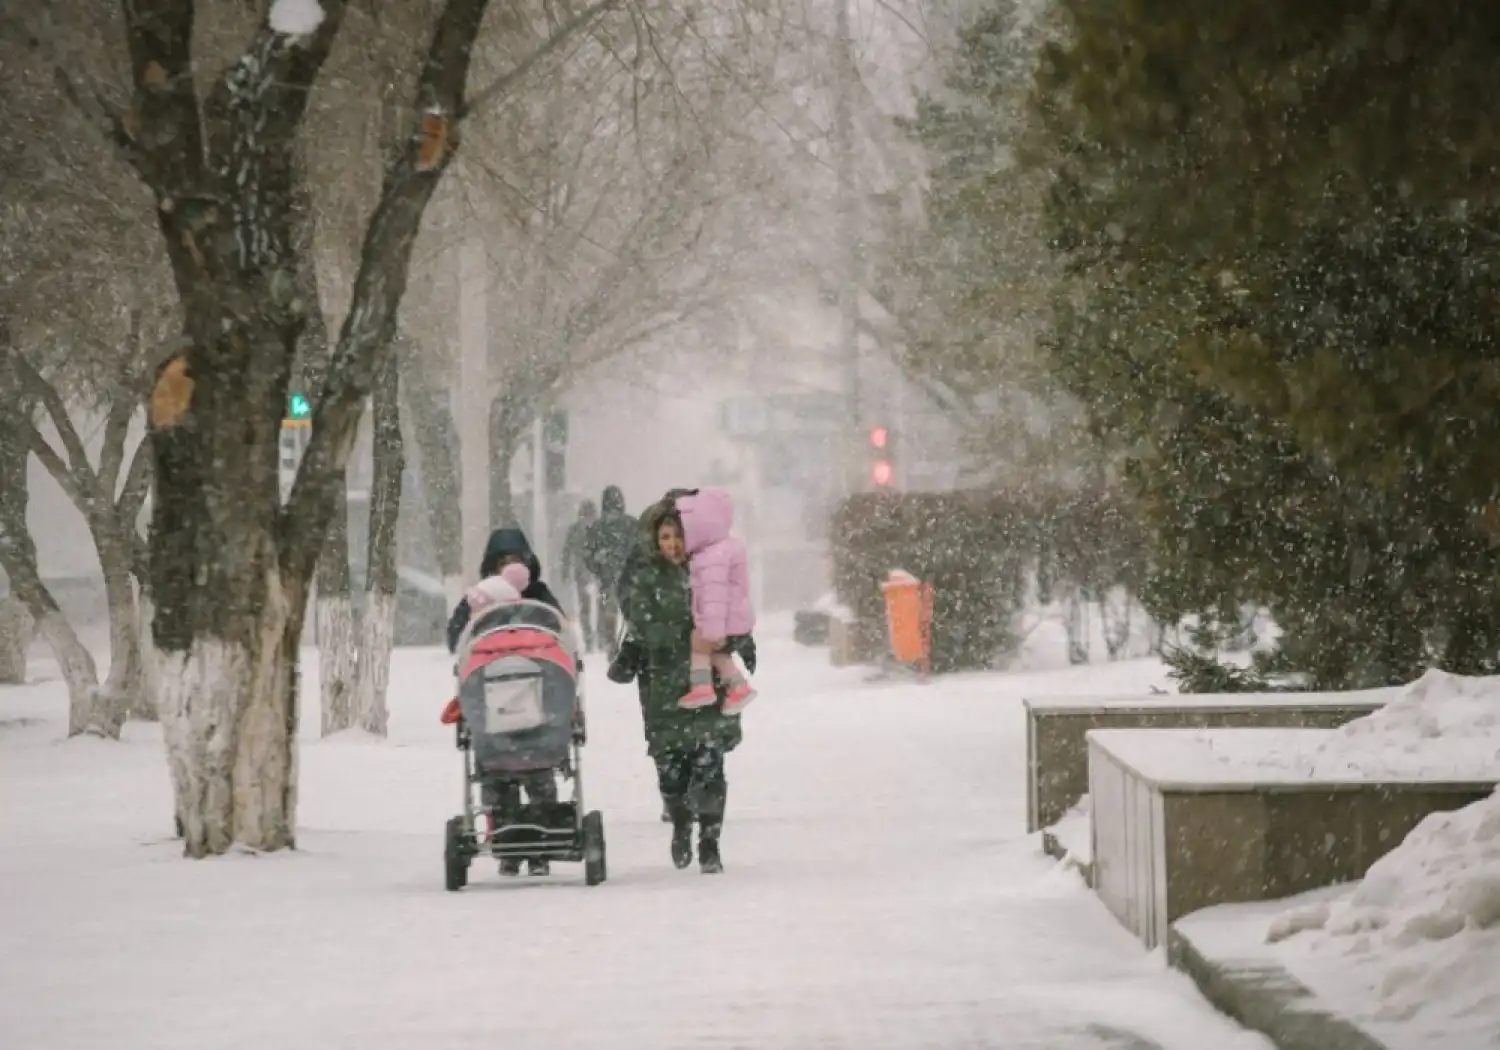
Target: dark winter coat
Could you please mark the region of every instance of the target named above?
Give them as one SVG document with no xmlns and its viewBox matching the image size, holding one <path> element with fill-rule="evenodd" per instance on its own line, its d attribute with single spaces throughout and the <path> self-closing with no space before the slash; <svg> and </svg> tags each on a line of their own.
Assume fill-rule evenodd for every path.
<svg viewBox="0 0 1500 1050">
<path fill-rule="evenodd" d="M 566 583 L 587 584 L 593 575 L 587 564 L 588 537 L 589 531 L 597 519 L 592 509 L 592 503 L 586 503 L 587 511 L 576 518 L 569 528 L 564 541 L 562 556 L 562 582 Z"/>
<path fill-rule="evenodd" d="M 633 550 L 637 547 L 639 525 L 637 520 L 626 513 L 623 492 L 616 486 L 608 486 L 602 495 L 600 518 L 588 528 L 583 561 L 586 568 L 599 580 L 602 588 L 618 594 L 622 574 Z"/>
<path fill-rule="evenodd" d="M 517 528 L 506 528 L 493 531 L 487 543 L 479 569 L 479 579 L 484 579 L 495 574 L 507 558 L 517 556 L 526 564 L 532 580 L 522 595 L 523 599 L 545 603 L 565 614 L 561 604 L 541 577 L 542 567 L 523 531 Z M 461 599 L 454 610 L 447 627 L 447 644 L 450 652 L 455 650 L 459 639 L 470 620 L 471 612 L 467 599 Z"/>
<path fill-rule="evenodd" d="M 675 565 L 655 552 L 654 526 L 660 515 L 648 511 L 647 517 L 654 519 L 641 530 L 651 535 L 651 552 L 641 560 L 632 577 L 628 606 L 631 610 L 629 644 L 635 648 L 639 691 L 648 752 L 654 756 L 666 752 L 690 751 L 702 745 L 712 745 L 729 752 L 742 741 L 741 718 L 724 716 L 718 706 L 683 710 L 677 702 L 689 689 L 692 621 L 688 567 Z M 753 640 L 736 638 L 737 645 L 749 644 L 748 666 L 754 662 Z M 724 684 L 715 681 L 720 703 L 724 700 Z"/>
</svg>

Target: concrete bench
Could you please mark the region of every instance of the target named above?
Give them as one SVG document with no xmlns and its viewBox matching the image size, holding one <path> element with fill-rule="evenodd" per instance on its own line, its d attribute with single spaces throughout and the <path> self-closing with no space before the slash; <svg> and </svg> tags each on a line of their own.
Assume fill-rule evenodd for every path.
<svg viewBox="0 0 1500 1050">
<path fill-rule="evenodd" d="M 1093 729 L 1144 729 L 1269 727 L 1276 728 L 1335 728 L 1378 709 L 1399 693 L 1399 687 L 1364 691 L 1326 694 L 1302 693 L 1182 695 L 1171 694 L 1104 698 L 1065 697 L 1024 700 L 1027 722 L 1027 774 L 1028 832 L 1036 832 L 1056 825 L 1088 792 L 1088 752 L 1085 737 Z M 1043 846 L 1056 855 L 1056 838 Z"/>
<path fill-rule="evenodd" d="M 1431 775 L 1432 756 L 1416 752 L 1387 754 L 1360 769 L 1355 762 L 1334 778 L 1312 772 L 1317 747 L 1334 739 L 1333 731 L 1309 729 L 1095 730 L 1088 734 L 1092 836 L 1092 885 L 1109 910 L 1150 949 L 1167 942 L 1169 925 L 1182 916 L 1213 905 L 1279 898 L 1362 878 L 1375 861 L 1396 847 L 1426 815 L 1465 806 L 1490 795 L 1500 777 L 1492 763 L 1467 769 L 1456 763 L 1439 778 Z"/>
</svg>

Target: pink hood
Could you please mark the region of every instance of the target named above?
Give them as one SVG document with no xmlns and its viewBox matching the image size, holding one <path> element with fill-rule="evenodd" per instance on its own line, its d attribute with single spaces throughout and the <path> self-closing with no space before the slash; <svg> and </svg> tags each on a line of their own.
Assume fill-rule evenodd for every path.
<svg viewBox="0 0 1500 1050">
<path fill-rule="evenodd" d="M 720 488 L 706 488 L 693 495 L 680 496 L 676 501 L 676 507 L 682 521 L 685 547 L 691 557 L 706 548 L 729 538 L 734 524 L 733 502 L 727 490 Z"/>
</svg>

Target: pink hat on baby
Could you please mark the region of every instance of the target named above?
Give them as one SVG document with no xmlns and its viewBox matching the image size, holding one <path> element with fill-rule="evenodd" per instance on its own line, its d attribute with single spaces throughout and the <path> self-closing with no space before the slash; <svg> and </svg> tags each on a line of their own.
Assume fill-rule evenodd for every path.
<svg viewBox="0 0 1500 1050">
<path fill-rule="evenodd" d="M 519 594 L 524 592 L 531 583 L 531 573 L 524 563 L 514 562 L 506 565 L 501 569 L 499 575 L 516 590 Z"/>
</svg>

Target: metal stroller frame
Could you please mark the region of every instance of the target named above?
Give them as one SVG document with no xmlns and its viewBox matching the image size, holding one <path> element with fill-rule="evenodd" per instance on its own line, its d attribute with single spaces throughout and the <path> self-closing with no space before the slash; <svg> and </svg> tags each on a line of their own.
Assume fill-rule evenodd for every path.
<svg viewBox="0 0 1500 1050">
<path fill-rule="evenodd" d="M 555 609 L 536 601 L 523 601 L 487 609 L 473 619 L 461 635 L 454 652 L 464 655 L 478 639 L 506 628 L 521 626 L 553 636 L 572 660 L 575 690 L 568 749 L 560 762 L 545 769 L 548 776 L 559 774 L 572 782 L 571 800 L 552 802 L 527 801 L 516 810 L 516 818 L 502 823 L 500 806 L 488 807 L 482 797 L 485 788 L 498 782 L 518 783 L 523 790 L 526 772 L 508 776 L 480 770 L 473 735 L 461 711 L 455 728 L 457 748 L 464 753 L 463 802 L 461 813 L 447 821 L 445 836 L 445 886 L 452 892 L 466 887 L 472 859 L 485 852 L 500 860 L 558 860 L 584 863 L 586 884 L 594 887 L 607 879 L 606 846 L 602 812 L 585 810 L 582 750 L 587 741 L 584 692 L 579 656 L 582 649 L 575 627 Z M 490 827 L 482 831 L 477 818 L 482 811 L 490 815 Z M 475 805 L 476 791 L 482 796 Z"/>
</svg>

